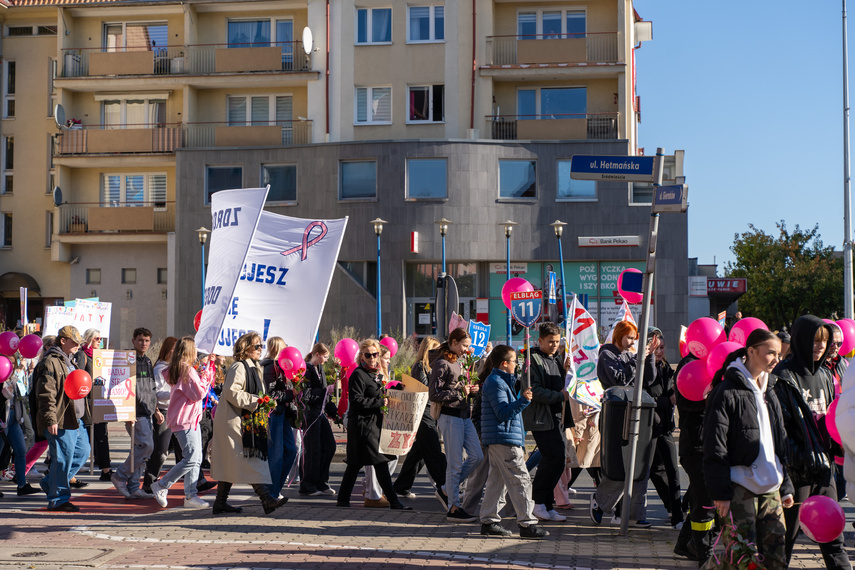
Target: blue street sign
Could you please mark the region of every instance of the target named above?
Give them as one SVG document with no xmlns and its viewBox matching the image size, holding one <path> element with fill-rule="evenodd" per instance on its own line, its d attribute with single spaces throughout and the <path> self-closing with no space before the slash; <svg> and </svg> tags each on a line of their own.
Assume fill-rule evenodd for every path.
<svg viewBox="0 0 855 570">
<path fill-rule="evenodd" d="M 574 155 L 571 162 L 571 178 L 578 180 L 600 180 L 619 181 L 654 182 L 654 157 L 622 156 L 606 156 Z"/>
<path fill-rule="evenodd" d="M 473 349 L 473 355 L 477 357 L 483 354 L 490 337 L 491 326 L 470 319 L 469 324 L 468 331 L 471 338 L 471 346 Z"/>
<path fill-rule="evenodd" d="M 512 317 L 522 326 L 528 328 L 535 324 L 540 317 L 542 312 L 542 291 L 510 293 Z"/>
<path fill-rule="evenodd" d="M 557 277 L 555 272 L 551 271 L 548 274 L 548 303 L 551 305 L 555 305 L 557 302 Z"/>
<path fill-rule="evenodd" d="M 653 213 L 672 212 L 678 213 L 687 211 L 687 186 L 684 184 L 660 186 L 654 186 Z"/>
</svg>

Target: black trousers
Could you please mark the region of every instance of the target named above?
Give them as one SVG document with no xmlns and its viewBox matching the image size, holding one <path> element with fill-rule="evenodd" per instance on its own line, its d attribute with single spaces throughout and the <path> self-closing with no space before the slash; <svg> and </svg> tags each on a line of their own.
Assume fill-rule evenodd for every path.
<svg viewBox="0 0 855 570">
<path fill-rule="evenodd" d="M 797 537 L 801 529 L 798 521 L 799 507 L 809 496 L 822 495 L 837 500 L 837 492 L 833 474 L 829 485 L 810 485 L 796 488 L 794 495 L 795 506 L 784 510 L 786 526 L 786 557 L 789 564 Z M 820 543 L 819 547 L 827 568 L 837 570 L 848 570 L 852 568 L 844 548 L 844 538 L 842 533 L 834 540 L 827 543 Z"/>
<path fill-rule="evenodd" d="M 108 470 L 111 466 L 108 431 L 108 423 L 96 423 L 93 428 L 94 436 L 94 446 L 93 450 L 95 463 L 98 468 L 102 470 Z"/>
<path fill-rule="evenodd" d="M 341 484 L 337 500 L 339 504 L 349 504 L 350 498 L 357 478 L 362 466 L 348 463 L 342 478 Z M 400 502 L 394 489 L 389 471 L 387 462 L 383 462 L 373 466 L 378 483 L 391 506 Z"/>
<path fill-rule="evenodd" d="M 209 409 L 203 411 L 200 421 L 200 428 L 202 439 L 202 457 L 203 461 L 207 459 L 207 449 L 213 435 L 213 420 Z"/>
<path fill-rule="evenodd" d="M 424 463 L 437 488 L 441 488 L 445 483 L 447 463 L 446 458 L 442 450 L 439 435 L 434 421 L 431 417 L 428 421 L 422 420 L 417 430 L 416 437 L 412 447 L 406 457 L 398 477 L 394 485 L 396 491 L 400 493 L 410 490 L 419 471 Z"/>
<path fill-rule="evenodd" d="M 544 504 L 547 510 L 553 509 L 554 503 L 554 489 L 560 479 L 565 468 L 565 446 L 559 430 L 558 420 L 554 417 L 552 429 L 544 431 L 533 431 L 532 434 L 541 453 L 541 460 L 532 484 L 532 498 L 535 504 Z"/>
<path fill-rule="evenodd" d="M 707 491 L 703 474 L 702 456 L 693 456 L 689 458 L 682 458 L 681 463 L 689 478 L 689 484 L 687 492 L 690 500 L 689 525 L 683 526 L 684 531 L 688 526 L 691 530 L 691 541 L 695 548 L 698 558 L 698 564 L 699 568 L 711 557 L 713 547 L 715 513 L 714 504 Z"/>
<path fill-rule="evenodd" d="M 299 492 L 305 494 L 328 489 L 329 483 L 330 466 L 336 451 L 336 442 L 328 419 L 319 411 L 307 410 L 305 418 L 306 430 L 304 431 L 302 449 L 303 450 L 301 479 Z"/>
<path fill-rule="evenodd" d="M 649 479 L 653 484 L 666 509 L 671 515 L 671 524 L 675 525 L 683 521 L 681 493 L 681 485 L 677 460 L 677 449 L 671 434 L 658 436 Z"/>
</svg>

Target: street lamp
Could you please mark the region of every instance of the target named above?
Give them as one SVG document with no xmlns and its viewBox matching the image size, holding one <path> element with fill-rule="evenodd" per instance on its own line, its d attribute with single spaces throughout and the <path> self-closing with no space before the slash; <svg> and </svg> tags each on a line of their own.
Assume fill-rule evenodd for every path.
<svg viewBox="0 0 855 570">
<path fill-rule="evenodd" d="M 504 222 L 497 224 L 504 228 L 504 234 L 506 238 L 506 281 L 511 280 L 510 259 L 510 240 L 514 226 L 519 224 L 508 219 Z M 510 346 L 512 342 L 512 322 L 511 311 L 508 307 L 507 312 L 507 344 Z"/>
<path fill-rule="evenodd" d="M 435 222 L 438 225 L 441 237 L 442 247 L 442 262 L 441 275 L 444 279 L 446 272 L 446 253 L 445 240 L 448 229 L 449 224 L 454 223 L 444 218 Z"/>
<path fill-rule="evenodd" d="M 383 225 L 389 222 L 378 217 L 370 222 L 373 226 L 377 239 L 377 272 L 376 279 L 377 301 L 377 313 L 376 317 L 377 323 L 377 337 L 379 338 L 382 333 L 382 319 L 381 314 L 382 308 L 381 285 L 381 272 L 380 239 L 383 229 Z"/>
<path fill-rule="evenodd" d="M 565 329 L 570 330 L 573 325 L 573 315 L 568 315 L 566 301 L 566 287 L 562 243 L 563 227 L 568 224 L 561 221 L 557 220 L 550 225 L 553 229 L 558 242 L 560 267 L 561 285 L 561 292 L 562 310 L 565 315 Z M 569 344 L 569 337 L 567 341 Z"/>
<path fill-rule="evenodd" d="M 211 231 L 203 226 L 196 230 L 201 248 L 201 276 L 202 298 L 202 305 L 204 308 L 205 286 L 205 245 Z"/>
</svg>

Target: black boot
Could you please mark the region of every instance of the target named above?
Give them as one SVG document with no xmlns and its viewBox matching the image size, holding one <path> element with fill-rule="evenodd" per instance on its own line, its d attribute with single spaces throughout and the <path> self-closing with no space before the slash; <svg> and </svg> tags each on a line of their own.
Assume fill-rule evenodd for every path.
<svg viewBox="0 0 855 570">
<path fill-rule="evenodd" d="M 252 487 L 254 491 L 261 500 L 265 515 L 266 514 L 270 514 L 288 501 L 288 498 L 276 499 L 272 497 L 266 485 L 257 484 L 253 484 Z"/>
<path fill-rule="evenodd" d="M 228 496 L 233 483 L 219 481 L 217 485 L 217 495 L 213 505 L 213 514 L 217 515 L 225 513 L 242 513 L 242 507 L 235 507 L 227 503 Z"/>
</svg>

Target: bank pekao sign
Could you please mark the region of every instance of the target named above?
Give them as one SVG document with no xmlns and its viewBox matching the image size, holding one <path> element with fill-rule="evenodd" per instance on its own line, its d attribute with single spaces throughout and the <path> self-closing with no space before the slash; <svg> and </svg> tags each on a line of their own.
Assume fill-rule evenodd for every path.
<svg viewBox="0 0 855 570">
<path fill-rule="evenodd" d="M 578 237 L 578 247 L 604 247 L 627 246 L 640 246 L 640 236 L 612 236 L 590 237 L 583 237 L 582 236 Z"/>
</svg>

